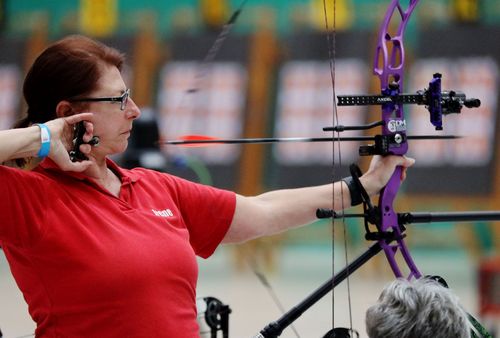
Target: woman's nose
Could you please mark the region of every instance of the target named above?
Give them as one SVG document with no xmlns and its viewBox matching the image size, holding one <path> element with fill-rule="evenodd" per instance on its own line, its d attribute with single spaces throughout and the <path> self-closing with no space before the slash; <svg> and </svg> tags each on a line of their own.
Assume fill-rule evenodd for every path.
<svg viewBox="0 0 500 338">
<path fill-rule="evenodd" d="M 127 118 L 136 119 L 141 115 L 141 112 L 139 108 L 131 98 L 129 98 L 127 104 L 126 110 Z"/>
</svg>

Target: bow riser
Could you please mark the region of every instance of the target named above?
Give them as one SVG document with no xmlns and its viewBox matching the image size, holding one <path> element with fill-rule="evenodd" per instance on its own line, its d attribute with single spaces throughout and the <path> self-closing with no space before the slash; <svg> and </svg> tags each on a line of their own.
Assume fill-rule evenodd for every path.
<svg viewBox="0 0 500 338">
<path fill-rule="evenodd" d="M 405 56 L 403 38 L 406 27 L 419 0 L 411 0 L 405 11 L 398 0 L 393 0 L 387 10 L 379 32 L 373 70 L 374 74 L 379 78 L 382 95 L 395 97 L 403 91 L 404 67 Z M 385 239 L 379 239 L 380 244 L 396 277 L 403 277 L 403 273 L 397 262 L 396 256 L 400 253 L 406 263 L 409 270 L 408 279 L 419 278 L 421 274 L 412 258 L 404 241 L 393 204 L 401 183 L 402 167 L 397 167 L 386 186 L 380 193 L 379 201 L 380 222 L 377 229 L 381 232 L 392 231 L 395 240 L 395 244 L 388 244 Z M 389 153 L 397 155 L 405 155 L 409 149 L 406 139 L 406 126 L 403 103 L 391 103 L 382 105 L 382 119 L 384 123 L 382 129 L 382 135 L 392 135 L 402 140 L 400 144 L 396 143 L 390 145 Z M 393 23 L 398 24 L 395 36 L 391 36 L 389 31 Z"/>
</svg>

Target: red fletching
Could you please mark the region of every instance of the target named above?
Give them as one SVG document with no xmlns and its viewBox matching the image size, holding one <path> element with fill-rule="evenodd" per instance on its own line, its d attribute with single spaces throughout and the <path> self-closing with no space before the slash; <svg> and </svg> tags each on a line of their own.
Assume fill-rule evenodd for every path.
<svg viewBox="0 0 500 338">
<path fill-rule="evenodd" d="M 204 147 L 219 144 L 221 144 L 216 141 L 221 139 L 219 138 L 203 135 L 185 135 L 178 138 L 181 141 L 214 141 L 210 143 L 193 143 L 179 144 L 180 146 L 187 147 Z"/>
</svg>

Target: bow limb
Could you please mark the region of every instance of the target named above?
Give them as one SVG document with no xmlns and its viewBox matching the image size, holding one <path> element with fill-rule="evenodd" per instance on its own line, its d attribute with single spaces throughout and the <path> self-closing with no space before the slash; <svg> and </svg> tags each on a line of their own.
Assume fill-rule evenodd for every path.
<svg viewBox="0 0 500 338">
<path fill-rule="evenodd" d="M 403 39 L 406 27 L 412 13 L 419 1 L 420 0 L 409 0 L 408 8 L 404 9 L 401 4 L 401 0 L 392 0 L 386 12 L 385 16 L 378 34 L 376 52 L 374 62 L 374 66 L 373 73 L 379 77 L 382 89 L 387 88 L 391 79 L 401 85 L 400 90 L 402 91 L 403 78 L 404 72 L 404 63 L 405 57 Z M 391 36 L 389 31 L 392 24 L 399 19 L 400 19 L 395 35 Z"/>
</svg>

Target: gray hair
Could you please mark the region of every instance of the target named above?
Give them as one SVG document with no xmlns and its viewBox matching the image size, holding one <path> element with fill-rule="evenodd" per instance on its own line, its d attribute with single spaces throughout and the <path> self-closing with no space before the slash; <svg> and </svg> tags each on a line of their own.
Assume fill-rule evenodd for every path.
<svg viewBox="0 0 500 338">
<path fill-rule="evenodd" d="M 421 278 L 411 282 L 404 279 L 398 279 L 386 286 L 381 294 L 377 303 L 369 308 L 366 313 L 366 330 L 370 338 L 470 338 L 470 326 L 468 322 L 467 315 L 459 303 L 458 298 L 452 292 L 435 281 L 427 278 Z"/>
</svg>

